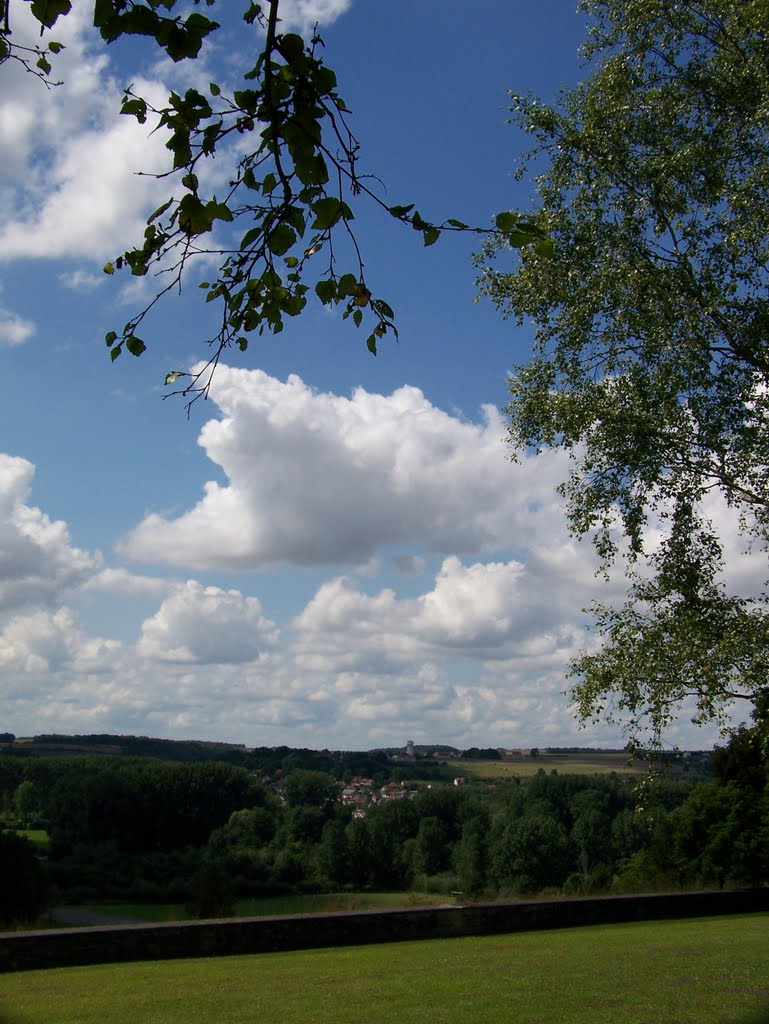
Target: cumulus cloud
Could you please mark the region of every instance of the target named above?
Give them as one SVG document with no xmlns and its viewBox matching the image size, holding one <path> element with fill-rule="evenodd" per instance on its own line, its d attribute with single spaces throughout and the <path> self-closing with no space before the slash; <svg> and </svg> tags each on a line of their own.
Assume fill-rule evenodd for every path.
<svg viewBox="0 0 769 1024">
<path fill-rule="evenodd" d="M 515 658 L 547 657 L 555 650 L 563 664 L 565 650 L 574 653 L 575 638 L 583 636 L 579 626 L 580 608 L 596 590 L 591 576 L 569 577 L 568 554 L 563 561 L 565 571 L 560 592 L 554 590 L 542 563 L 529 565 L 518 561 L 464 564 L 454 555 L 444 561 L 431 590 L 415 598 L 401 599 L 389 587 L 369 596 L 347 577 L 338 577 L 322 585 L 293 624 L 299 636 L 297 649 L 309 667 L 345 670 L 371 669 L 372 665 L 395 672 L 418 657 L 445 664 L 458 659 L 490 661 Z"/>
<path fill-rule="evenodd" d="M 65 606 L 54 612 L 38 611 L 18 614 L 10 619 L 0 635 L 0 669 L 27 674 L 55 674 L 69 669 L 77 675 L 115 670 L 115 657 L 122 645 L 111 639 L 86 637 L 77 626 L 73 612 Z"/>
<path fill-rule="evenodd" d="M 0 345 L 6 345 L 13 348 L 24 343 L 37 331 L 35 323 L 6 310 L 0 309 Z"/>
<path fill-rule="evenodd" d="M 538 531 L 561 520 L 553 489 L 565 472 L 562 455 L 540 456 L 534 473 L 529 460 L 511 466 L 504 441 L 505 427 L 500 413 L 491 406 L 484 407 L 482 423 L 468 423 L 433 406 L 418 388 L 404 386 L 385 397 L 357 388 L 350 398 L 314 391 L 293 374 L 284 384 L 261 371 L 219 367 L 211 395 L 223 415 L 204 424 L 198 441 L 212 462 L 222 468 L 228 483 L 208 482 L 198 505 L 174 520 L 152 513 L 124 541 L 120 550 L 134 559 L 200 568 L 258 569 L 277 564 L 308 565 L 364 562 L 386 545 L 420 543 L 437 552 L 484 552 L 526 542 Z"/>
<path fill-rule="evenodd" d="M 220 664 L 248 662 L 258 658 L 263 646 L 272 646 L 278 637 L 274 624 L 263 616 L 260 602 L 255 597 L 246 597 L 236 590 L 225 591 L 216 587 L 205 587 L 191 580 L 164 601 L 156 614 L 144 622 L 138 648 L 142 656 L 157 660 L 189 663 Z"/>
<path fill-rule="evenodd" d="M 310 31 L 316 23 L 325 26 L 332 23 L 350 8 L 352 0 L 282 0 L 280 7 L 281 28 L 285 29 L 295 29 L 303 33 Z"/>
<path fill-rule="evenodd" d="M 81 584 L 100 567 L 100 557 L 72 546 L 66 524 L 61 521 L 53 521 L 41 510 L 26 503 L 34 473 L 34 465 L 22 458 L 0 454 L 0 611 L 16 608 L 31 602 L 48 604 L 59 598 L 64 590 Z"/>
<path fill-rule="evenodd" d="M 0 99 L 0 143 L 4 156 L 0 176 L 0 259 L 78 257 L 101 262 L 142 235 L 145 217 L 167 185 L 150 177 L 138 177 L 136 171 L 164 170 L 169 160 L 162 135 L 150 135 L 151 126 L 138 124 L 133 118 L 119 116 L 122 88 L 111 75 L 106 47 L 91 23 L 86 6 L 74 5 L 73 10 L 56 24 L 54 37 L 66 47 L 55 59 L 52 77 L 60 77 L 61 85 L 47 90 L 38 80 L 11 62 L 3 69 L 4 86 Z M 24 3 L 14 13 L 14 41 L 20 44 L 39 42 L 38 26 Z M 153 102 L 160 102 L 169 93 L 160 82 L 133 75 L 136 89 Z M 72 282 L 84 287 L 86 279 L 75 274 Z"/>
</svg>

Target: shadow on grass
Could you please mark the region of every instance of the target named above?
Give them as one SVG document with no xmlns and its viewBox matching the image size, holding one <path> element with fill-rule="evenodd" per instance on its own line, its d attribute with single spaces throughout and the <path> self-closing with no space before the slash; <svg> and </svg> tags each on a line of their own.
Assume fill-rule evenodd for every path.
<svg viewBox="0 0 769 1024">
<path fill-rule="evenodd" d="M 735 1019 L 734 1024 L 769 1024 L 769 1004 L 753 1012 L 742 1015 Z"/>
</svg>

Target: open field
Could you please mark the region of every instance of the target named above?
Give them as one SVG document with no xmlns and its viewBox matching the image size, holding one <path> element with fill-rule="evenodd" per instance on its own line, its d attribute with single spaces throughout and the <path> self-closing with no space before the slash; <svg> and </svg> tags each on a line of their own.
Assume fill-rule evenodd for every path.
<svg viewBox="0 0 769 1024">
<path fill-rule="evenodd" d="M 765 944 L 769 914 L 630 924 L 601 927 L 243 957 L 115 965 L 20 973 L 2 978 L 0 1020 L 4 1024 L 315 1024 L 490 1024 L 618 1024 L 737 1024 L 769 1022 L 769 982 Z"/>
<path fill-rule="evenodd" d="M 452 902 L 446 895 L 397 892 L 292 894 L 261 899 L 242 899 L 234 903 L 234 917 L 254 917 L 276 915 L 310 914 L 343 911 L 379 910 L 440 905 Z M 57 908 L 53 915 L 55 921 L 64 926 L 91 925 L 111 922 L 118 923 L 128 922 L 164 923 L 190 920 L 191 916 L 182 904 L 99 903 L 88 905 Z"/>
<path fill-rule="evenodd" d="M 532 777 L 542 770 L 548 773 L 555 769 L 560 774 L 576 774 L 585 775 L 617 773 L 623 775 L 642 776 L 648 771 L 648 766 L 641 761 L 629 766 L 625 753 L 585 754 L 569 754 L 563 755 L 542 753 L 538 758 L 522 757 L 502 761 L 468 760 L 458 759 L 445 762 L 455 775 L 478 781 L 504 780 L 516 777 Z"/>
</svg>

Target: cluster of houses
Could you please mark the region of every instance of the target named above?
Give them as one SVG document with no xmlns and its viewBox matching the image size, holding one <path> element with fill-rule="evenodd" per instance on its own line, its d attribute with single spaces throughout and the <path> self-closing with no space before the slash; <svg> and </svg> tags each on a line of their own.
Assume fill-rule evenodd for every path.
<svg viewBox="0 0 769 1024">
<path fill-rule="evenodd" d="M 417 794 L 417 790 L 408 788 L 406 783 L 389 782 L 380 788 L 375 788 L 373 780 L 367 778 L 355 777 L 348 783 L 344 784 L 340 796 L 341 802 L 345 805 L 354 807 L 353 817 L 360 817 L 364 815 L 367 807 L 391 800 L 413 799 Z"/>
</svg>

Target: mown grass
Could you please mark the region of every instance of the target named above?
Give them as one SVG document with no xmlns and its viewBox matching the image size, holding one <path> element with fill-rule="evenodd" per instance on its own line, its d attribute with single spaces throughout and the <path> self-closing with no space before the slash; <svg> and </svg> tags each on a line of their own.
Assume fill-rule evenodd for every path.
<svg viewBox="0 0 769 1024">
<path fill-rule="evenodd" d="M 766 943 L 769 914 L 637 924 L 255 956 L 115 965 L 20 973 L 2 978 L 2 1024 L 285 1024 L 513 1024 L 738 1024 L 767 1024 L 769 1001 Z"/>
<path fill-rule="evenodd" d="M 395 909 L 405 907 L 441 905 L 453 901 L 446 895 L 399 892 L 356 893 L 289 894 L 277 897 L 238 900 L 234 905 L 234 917 L 252 917 L 291 914 L 307 914 L 343 911 Z M 129 918 L 138 922 L 172 922 L 189 920 L 191 916 L 182 904 L 99 903 L 80 908 L 109 916 Z"/>
</svg>

